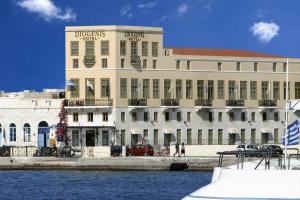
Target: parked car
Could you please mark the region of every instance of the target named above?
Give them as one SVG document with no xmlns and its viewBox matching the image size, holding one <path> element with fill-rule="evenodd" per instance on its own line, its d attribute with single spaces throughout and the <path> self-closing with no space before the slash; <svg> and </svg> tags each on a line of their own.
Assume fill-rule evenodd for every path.
<svg viewBox="0 0 300 200">
<path fill-rule="evenodd" d="M 263 145 L 261 149 L 262 150 L 268 150 L 274 152 L 276 152 L 276 153 L 274 153 L 274 156 L 277 156 L 277 154 L 278 151 L 279 155 L 283 155 L 283 149 L 278 145 Z"/>
<path fill-rule="evenodd" d="M 254 144 L 240 144 L 239 146 L 238 144 L 237 150 L 244 151 L 255 151 L 259 150 L 259 149 L 258 145 Z"/>
<path fill-rule="evenodd" d="M 148 144 L 144 145 L 145 144 L 139 144 L 141 145 L 136 145 L 130 148 L 127 148 L 126 155 L 133 156 L 146 156 L 144 155 L 153 156 L 154 154 L 154 150 L 152 146 Z"/>
</svg>

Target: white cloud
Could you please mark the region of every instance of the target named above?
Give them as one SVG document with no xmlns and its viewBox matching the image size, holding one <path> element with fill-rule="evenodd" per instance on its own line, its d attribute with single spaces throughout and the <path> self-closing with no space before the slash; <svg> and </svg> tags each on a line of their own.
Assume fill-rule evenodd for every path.
<svg viewBox="0 0 300 200">
<path fill-rule="evenodd" d="M 123 16 L 127 16 L 128 20 L 129 19 L 133 17 L 133 14 L 129 11 L 131 10 L 131 6 L 129 5 L 125 5 L 127 6 L 122 7 L 120 11 L 120 15 Z"/>
<path fill-rule="evenodd" d="M 155 7 L 157 4 L 157 2 L 148 2 L 150 3 L 140 4 L 139 3 L 138 8 L 145 9 L 149 9 Z"/>
<path fill-rule="evenodd" d="M 280 28 L 277 24 L 273 23 L 269 23 L 261 21 L 262 22 L 254 23 L 254 24 L 250 29 L 255 37 L 257 37 L 259 40 L 260 41 L 264 43 L 267 43 L 273 38 L 277 35 Z"/>
<path fill-rule="evenodd" d="M 205 8 L 205 9 L 209 11 L 211 11 L 211 7 L 208 5 L 207 5 L 203 7 Z"/>
<path fill-rule="evenodd" d="M 38 14 L 42 18 L 47 21 L 50 21 L 54 19 L 58 19 L 64 21 L 69 21 L 76 20 L 76 13 L 74 13 L 72 9 L 66 9 L 66 11 L 62 11 L 62 9 L 56 6 L 52 1 L 53 0 L 21 0 L 17 2 L 17 5 L 25 9 L 30 12 Z"/>
<path fill-rule="evenodd" d="M 183 3 L 184 4 L 182 4 L 178 7 L 178 11 L 177 11 L 179 15 L 183 15 L 188 11 L 189 7 L 188 5 Z"/>
</svg>

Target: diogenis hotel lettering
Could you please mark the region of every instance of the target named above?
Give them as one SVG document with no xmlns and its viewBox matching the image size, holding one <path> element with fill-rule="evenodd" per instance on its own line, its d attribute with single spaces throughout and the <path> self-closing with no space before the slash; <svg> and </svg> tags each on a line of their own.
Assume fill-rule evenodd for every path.
<svg viewBox="0 0 300 200">
<path fill-rule="evenodd" d="M 75 37 L 78 38 L 80 38 L 82 40 L 91 41 L 98 40 L 102 37 L 105 37 L 105 32 L 103 31 L 76 31 L 75 33 Z"/>
</svg>

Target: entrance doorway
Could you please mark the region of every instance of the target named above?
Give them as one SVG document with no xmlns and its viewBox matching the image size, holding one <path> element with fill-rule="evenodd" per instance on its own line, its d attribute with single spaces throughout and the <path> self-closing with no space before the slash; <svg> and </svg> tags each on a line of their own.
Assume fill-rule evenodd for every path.
<svg viewBox="0 0 300 200">
<path fill-rule="evenodd" d="M 86 133 L 86 146 L 89 147 L 94 147 L 95 145 L 95 130 L 87 130 Z"/>
<path fill-rule="evenodd" d="M 105 146 L 109 146 L 109 131 L 107 130 L 103 130 L 102 133 L 102 145 Z"/>
<path fill-rule="evenodd" d="M 141 138 L 140 134 L 132 134 L 131 139 L 131 145 L 133 146 L 138 144 L 139 138 L 140 136 Z"/>
<path fill-rule="evenodd" d="M 166 133 L 164 136 L 164 146 L 170 146 L 171 141 L 172 137 L 172 134 L 168 133 L 170 134 Z"/>
<path fill-rule="evenodd" d="M 267 144 L 269 140 L 269 133 L 262 133 L 261 138 L 261 143 L 263 144 Z"/>
<path fill-rule="evenodd" d="M 236 134 L 231 134 L 233 133 L 229 134 L 229 145 L 235 145 L 236 139 Z"/>
<path fill-rule="evenodd" d="M 48 123 L 44 121 L 43 121 L 38 124 L 38 147 L 47 147 L 47 142 L 49 138 L 49 133 L 50 131 Z"/>
</svg>

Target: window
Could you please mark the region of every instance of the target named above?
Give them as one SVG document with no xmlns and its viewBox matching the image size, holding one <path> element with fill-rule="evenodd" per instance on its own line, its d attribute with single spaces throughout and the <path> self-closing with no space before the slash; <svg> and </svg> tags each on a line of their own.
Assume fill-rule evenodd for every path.
<svg viewBox="0 0 300 200">
<path fill-rule="evenodd" d="M 274 81 L 273 84 L 273 99 L 275 100 L 279 100 L 280 98 L 280 82 L 278 81 Z"/>
<path fill-rule="evenodd" d="M 121 132 L 120 137 L 121 135 L 121 145 L 123 146 L 127 145 L 125 143 L 125 134 L 126 130 L 122 129 Z"/>
<path fill-rule="evenodd" d="M 132 121 L 135 121 L 133 122 L 137 121 L 137 112 L 132 112 Z"/>
<path fill-rule="evenodd" d="M 242 100 L 246 100 L 247 98 L 247 81 L 240 81 L 240 99 Z"/>
<path fill-rule="evenodd" d="M 147 59 L 143 59 L 143 69 L 146 69 L 147 67 Z"/>
<path fill-rule="evenodd" d="M 218 145 L 222 145 L 223 137 L 223 129 L 218 129 Z"/>
<path fill-rule="evenodd" d="M 278 128 L 275 128 L 274 131 L 274 144 L 279 144 L 279 139 Z"/>
<path fill-rule="evenodd" d="M 169 56 L 170 52 L 169 50 L 165 50 L 165 56 Z"/>
<path fill-rule="evenodd" d="M 138 45 L 137 41 L 131 41 L 131 56 L 137 56 L 138 54 Z"/>
<path fill-rule="evenodd" d="M 269 90 L 268 85 L 269 87 L 268 81 L 262 81 L 261 84 L 262 98 L 263 100 L 267 100 L 268 99 L 268 95 L 270 91 Z"/>
<path fill-rule="evenodd" d="M 125 112 L 121 112 L 121 122 L 125 122 Z"/>
<path fill-rule="evenodd" d="M 79 131 L 77 130 L 72 130 L 72 146 L 79 146 Z"/>
<path fill-rule="evenodd" d="M 120 97 L 123 98 L 127 98 L 127 79 L 125 78 L 121 78 L 120 81 Z"/>
<path fill-rule="evenodd" d="M 148 119 L 149 117 L 148 116 L 148 112 L 144 112 L 144 122 L 146 122 L 150 119 Z"/>
<path fill-rule="evenodd" d="M 15 142 L 16 140 L 16 125 L 12 123 L 11 125 L 10 123 L 9 130 L 10 136 L 10 140 L 11 142 Z"/>
<path fill-rule="evenodd" d="M 284 95 L 284 100 L 286 100 L 286 82 L 282 83 L 284 84 L 284 93 L 283 91 Z M 288 84 L 288 99 L 290 99 L 290 81 Z"/>
<path fill-rule="evenodd" d="M 181 116 L 182 113 L 181 112 L 177 112 L 177 121 L 181 121 L 182 119 L 182 114 Z"/>
<path fill-rule="evenodd" d="M 78 122 L 78 113 L 76 112 L 74 113 L 73 114 L 73 122 Z"/>
<path fill-rule="evenodd" d="M 186 80 L 186 98 L 188 99 L 192 99 L 193 98 L 192 91 L 193 90 L 192 85 L 192 80 Z"/>
<path fill-rule="evenodd" d="M 267 120 L 267 112 L 263 112 L 262 115 L 262 120 L 265 121 Z"/>
<path fill-rule="evenodd" d="M 157 145 L 158 145 L 158 129 L 154 129 L 154 144 Z"/>
<path fill-rule="evenodd" d="M 124 68 L 125 64 L 125 59 L 122 58 L 121 61 L 121 68 Z"/>
<path fill-rule="evenodd" d="M 172 90 L 171 85 L 171 79 L 165 79 L 164 82 L 164 98 L 166 99 L 170 99 L 171 97 L 171 88 Z"/>
<path fill-rule="evenodd" d="M 148 56 L 148 42 L 146 41 L 142 41 L 142 56 Z"/>
<path fill-rule="evenodd" d="M 218 121 L 222 121 L 222 112 L 219 112 L 218 115 Z"/>
<path fill-rule="evenodd" d="M 279 121 L 279 112 L 274 112 L 274 121 Z"/>
<path fill-rule="evenodd" d="M 208 144 L 211 145 L 213 144 L 213 129 L 208 129 Z"/>
<path fill-rule="evenodd" d="M 213 100 L 214 98 L 214 81 L 212 80 L 208 80 L 208 91 L 207 91 L 208 93 L 207 96 L 208 94 L 207 98 Z"/>
<path fill-rule="evenodd" d="M 276 72 L 277 70 L 276 71 L 277 63 L 273 63 L 273 72 Z"/>
<path fill-rule="evenodd" d="M 86 81 L 86 99 L 94 99 L 95 97 L 95 90 L 94 92 L 95 86 L 95 79 L 91 78 L 87 78 Z"/>
<path fill-rule="evenodd" d="M 93 113 L 91 112 L 86 114 L 89 114 L 87 115 L 88 119 L 88 122 L 93 122 Z"/>
<path fill-rule="evenodd" d="M 158 119 L 158 112 L 154 112 L 154 121 L 156 121 L 157 123 Z"/>
<path fill-rule="evenodd" d="M 300 99 L 300 82 L 295 82 L 295 99 Z"/>
<path fill-rule="evenodd" d="M 234 112 L 229 112 L 229 119 L 230 121 L 234 121 Z"/>
<path fill-rule="evenodd" d="M 236 65 L 236 71 L 240 71 L 240 62 L 237 62 Z"/>
<path fill-rule="evenodd" d="M 200 99 L 204 99 L 204 80 L 197 80 L 197 98 Z"/>
<path fill-rule="evenodd" d="M 157 57 L 158 55 L 158 42 L 152 42 L 152 57 Z"/>
<path fill-rule="evenodd" d="M 110 96 L 110 83 L 109 79 L 101 79 L 101 97 L 104 98 L 109 98 Z"/>
<path fill-rule="evenodd" d="M 251 143 L 254 144 L 256 143 L 256 129 L 251 129 Z"/>
<path fill-rule="evenodd" d="M 85 41 L 85 55 L 88 56 L 94 56 L 94 41 Z"/>
<path fill-rule="evenodd" d="M 187 129 L 187 144 L 190 145 L 192 144 L 192 129 Z"/>
<path fill-rule="evenodd" d="M 230 100 L 235 100 L 236 98 L 236 85 L 235 81 L 231 80 L 230 79 L 228 86 L 228 95 Z"/>
<path fill-rule="evenodd" d="M 213 120 L 213 113 L 211 112 L 207 113 L 209 114 L 209 122 L 212 122 Z"/>
<path fill-rule="evenodd" d="M 153 60 L 153 69 L 156 69 L 157 61 L 155 60 Z"/>
<path fill-rule="evenodd" d="M 143 132 L 143 139 L 144 141 L 143 142 L 147 144 L 148 142 L 148 129 L 144 129 Z"/>
<path fill-rule="evenodd" d="M 121 56 L 125 56 L 126 54 L 126 41 L 122 40 L 121 42 L 120 40 L 120 54 Z"/>
<path fill-rule="evenodd" d="M 224 99 L 224 80 L 218 80 L 218 99 Z"/>
<path fill-rule="evenodd" d="M 159 79 L 153 79 L 153 99 L 159 99 L 159 95 L 160 97 L 159 92 Z"/>
<path fill-rule="evenodd" d="M 202 143 L 202 129 L 198 129 L 198 144 L 201 145 Z"/>
<path fill-rule="evenodd" d="M 257 82 L 255 81 L 250 81 L 250 99 L 252 100 L 256 100 L 257 98 Z"/>
<path fill-rule="evenodd" d="M 176 98 L 178 99 L 182 99 L 182 80 L 176 80 Z"/>
<path fill-rule="evenodd" d="M 180 60 L 177 60 L 176 63 L 176 69 L 180 69 Z"/>
<path fill-rule="evenodd" d="M 258 69 L 258 63 L 256 62 L 254 62 L 254 71 L 256 72 Z"/>
<path fill-rule="evenodd" d="M 109 55 L 109 41 L 107 40 L 103 40 L 105 41 L 101 41 L 101 55 Z"/>
<path fill-rule="evenodd" d="M 191 112 L 187 112 L 187 121 L 190 122 L 191 120 Z"/>
<path fill-rule="evenodd" d="M 78 56 L 79 54 L 79 41 L 71 41 L 71 56 Z"/>
<path fill-rule="evenodd" d="M 177 141 L 180 145 L 181 143 L 181 129 L 177 129 L 176 134 L 177 132 L 176 137 Z"/>
<path fill-rule="evenodd" d="M 78 68 L 78 59 L 73 59 L 73 68 L 76 69 Z"/>
<path fill-rule="evenodd" d="M 251 121 L 254 122 L 255 120 L 255 112 L 251 112 Z"/>
<path fill-rule="evenodd" d="M 103 58 L 102 61 L 102 68 L 107 68 L 108 64 L 107 66 L 107 58 Z"/>
<path fill-rule="evenodd" d="M 170 113 L 169 112 L 165 112 L 165 121 L 169 121 L 170 119 Z"/>
<path fill-rule="evenodd" d="M 283 63 L 283 72 L 286 72 L 287 70 L 287 63 Z"/>
<path fill-rule="evenodd" d="M 190 70 L 190 61 L 188 59 L 187 64 L 187 70 Z"/>
<path fill-rule="evenodd" d="M 245 144 L 245 136 L 246 132 L 245 134 L 245 129 L 241 129 L 241 143 L 244 144 Z"/>
<path fill-rule="evenodd" d="M 221 71 L 222 69 L 222 63 L 220 62 L 218 62 L 218 71 Z"/>
<path fill-rule="evenodd" d="M 245 112 L 241 112 L 241 121 L 246 121 L 246 113 Z"/>
<path fill-rule="evenodd" d="M 27 122 L 26 124 L 24 124 L 23 128 L 24 142 L 30 142 L 31 140 L 31 131 L 30 126 Z"/>
<path fill-rule="evenodd" d="M 103 130 L 102 133 L 102 145 L 104 146 L 108 146 L 109 144 L 109 134 L 108 130 Z"/>
<path fill-rule="evenodd" d="M 143 97 L 144 99 L 148 99 L 149 97 L 149 84 L 150 80 L 148 79 L 143 79 Z"/>
<path fill-rule="evenodd" d="M 140 89 L 138 83 L 138 79 L 134 78 L 132 79 L 131 80 L 131 98 L 133 99 L 137 99 L 138 97 L 138 92 Z"/>
<path fill-rule="evenodd" d="M 73 79 L 69 80 L 73 83 L 73 86 L 70 87 L 70 94 L 71 98 L 79 98 L 79 79 Z"/>
</svg>

